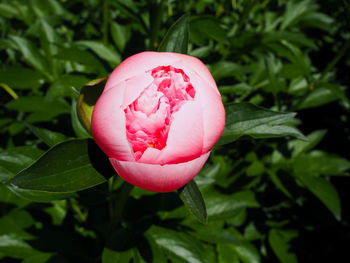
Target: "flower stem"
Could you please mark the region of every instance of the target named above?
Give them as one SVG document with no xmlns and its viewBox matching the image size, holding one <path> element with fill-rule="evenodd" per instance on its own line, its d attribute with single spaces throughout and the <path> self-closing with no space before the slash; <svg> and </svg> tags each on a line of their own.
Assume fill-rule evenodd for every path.
<svg viewBox="0 0 350 263">
<path fill-rule="evenodd" d="M 124 210 L 130 193 L 134 186 L 126 182 L 123 182 L 123 183 L 117 192 L 111 192 L 110 205 L 110 221 L 111 219 L 110 226 L 110 233 L 112 232 L 119 223 L 121 221 Z"/>
</svg>

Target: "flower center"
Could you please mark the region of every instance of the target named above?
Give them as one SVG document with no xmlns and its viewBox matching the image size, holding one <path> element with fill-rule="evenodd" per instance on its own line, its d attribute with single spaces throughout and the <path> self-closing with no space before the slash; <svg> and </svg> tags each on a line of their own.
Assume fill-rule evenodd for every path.
<svg viewBox="0 0 350 263">
<path fill-rule="evenodd" d="M 160 66 L 146 72 L 150 73 L 154 80 L 151 84 L 142 91 L 138 98 L 125 108 L 127 138 L 133 149 L 135 155 L 135 159 L 139 160 L 145 150 L 149 147 L 155 148 L 161 150 L 166 146 L 169 131 L 173 118 L 173 114 L 178 111 L 185 102 L 194 99 L 195 95 L 195 91 L 188 76 L 180 69 L 169 66 Z"/>
</svg>

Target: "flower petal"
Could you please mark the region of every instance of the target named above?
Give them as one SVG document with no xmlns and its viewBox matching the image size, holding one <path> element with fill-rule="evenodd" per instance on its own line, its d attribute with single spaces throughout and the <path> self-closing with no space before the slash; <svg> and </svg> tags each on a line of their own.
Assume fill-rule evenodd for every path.
<svg viewBox="0 0 350 263">
<path fill-rule="evenodd" d="M 122 82 L 120 84 L 114 87 L 107 92 L 103 92 L 96 104 L 92 116 L 92 133 L 96 142 L 106 155 L 110 157 L 120 159 L 118 160 L 130 161 L 134 160 L 134 154 L 126 136 L 125 112 L 120 107 L 124 98 L 125 84 L 126 83 Z"/>
<path fill-rule="evenodd" d="M 216 93 L 220 94 L 217 88 L 216 83 L 212 76 L 210 72 L 203 62 L 196 58 L 192 56 L 184 55 L 183 54 L 181 58 L 182 66 L 186 65 L 186 67 L 190 68 L 197 73 L 200 78 L 205 80 L 209 85 L 209 86 L 213 88 Z"/>
<path fill-rule="evenodd" d="M 188 101 L 182 105 L 179 111 L 173 114 L 174 118 L 171 124 L 168 136 L 166 147 L 160 151 L 149 147 L 138 161 L 143 163 L 158 164 L 172 164 L 185 162 L 197 158 L 202 154 L 204 133 L 203 128 L 203 117 L 200 103 L 196 101 Z"/>
<path fill-rule="evenodd" d="M 161 65 L 172 65 L 174 61 L 178 60 L 181 56 L 177 53 L 155 52 L 143 52 L 132 56 L 123 61 L 111 74 L 109 77 L 105 87 L 104 92 L 108 90 L 117 84 L 132 77 L 146 72 L 147 71 L 157 67 Z"/>
<path fill-rule="evenodd" d="M 125 89 L 123 102 L 121 106 L 122 109 L 124 109 L 135 100 L 138 98 L 142 91 L 146 88 L 153 82 L 153 78 L 150 73 L 145 72 L 130 78 L 126 80 L 125 81 L 126 88 Z"/>
<path fill-rule="evenodd" d="M 187 183 L 200 171 L 210 154 L 210 151 L 191 161 L 177 164 L 160 165 L 154 164 L 149 164 L 134 162 L 120 161 L 110 157 L 110 161 L 116 171 L 123 179 L 132 184 L 150 191 L 161 192 L 168 192 L 173 191 L 183 186 Z"/>
<path fill-rule="evenodd" d="M 196 91 L 195 100 L 201 103 L 201 111 L 203 115 L 203 125 L 204 129 L 203 146 L 203 153 L 209 151 L 214 145 L 220 137 L 223 131 L 225 124 L 225 110 L 222 101 L 221 96 L 214 81 L 213 83 L 215 86 L 212 86 L 206 81 L 196 72 L 192 70 L 185 65 L 177 65 L 177 61 L 175 66 L 181 66 L 184 71 L 189 77 L 192 84 Z M 204 64 L 199 61 L 202 65 L 206 68 Z"/>
</svg>

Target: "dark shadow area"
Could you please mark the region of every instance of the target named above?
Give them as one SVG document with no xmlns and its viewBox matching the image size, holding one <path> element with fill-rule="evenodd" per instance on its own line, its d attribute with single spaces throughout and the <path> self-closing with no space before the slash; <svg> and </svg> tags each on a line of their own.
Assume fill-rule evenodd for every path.
<svg viewBox="0 0 350 263">
<path fill-rule="evenodd" d="M 109 178 L 116 173 L 109 161 L 108 157 L 105 154 L 97 145 L 93 139 L 88 139 L 88 153 L 90 161 L 95 170 L 97 171 L 107 179 Z"/>
</svg>

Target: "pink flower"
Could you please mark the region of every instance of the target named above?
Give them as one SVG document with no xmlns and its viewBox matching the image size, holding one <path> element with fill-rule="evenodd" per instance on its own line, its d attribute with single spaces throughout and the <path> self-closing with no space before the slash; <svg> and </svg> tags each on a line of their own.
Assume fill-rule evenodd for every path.
<svg viewBox="0 0 350 263">
<path fill-rule="evenodd" d="M 221 135 L 225 122 L 225 111 L 215 81 L 206 67 L 201 61 L 191 56 L 174 53 L 143 52 L 130 57 L 123 62 L 112 72 L 100 97 L 94 109 L 92 117 L 92 132 L 96 142 L 109 158 L 111 163 L 119 175 L 128 182 L 139 187 L 152 191 L 161 192 L 167 192 L 175 190 L 181 187 L 191 180 L 200 170 L 209 156 L 210 151 Z"/>
</svg>

